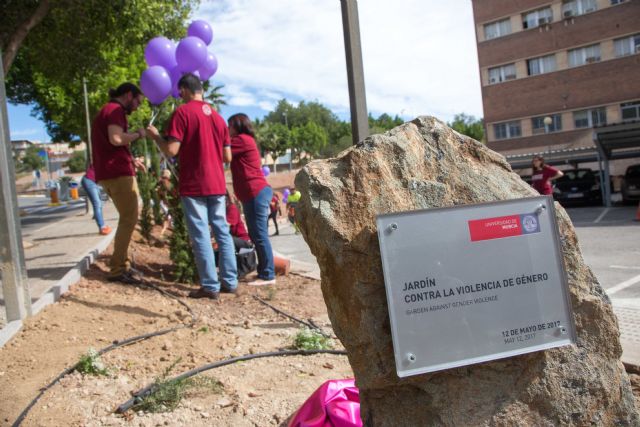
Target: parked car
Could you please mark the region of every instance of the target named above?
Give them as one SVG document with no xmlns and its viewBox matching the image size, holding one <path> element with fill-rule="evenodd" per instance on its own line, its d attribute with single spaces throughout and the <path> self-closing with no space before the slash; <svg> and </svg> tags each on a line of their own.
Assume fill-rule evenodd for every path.
<svg viewBox="0 0 640 427">
<path fill-rule="evenodd" d="M 602 204 L 602 198 L 599 173 L 590 169 L 574 169 L 563 171 L 565 175 L 554 181 L 554 186 L 553 195 L 554 199 L 561 203 L 595 203 Z"/>
<path fill-rule="evenodd" d="M 623 182 L 621 187 L 622 199 L 624 203 L 631 203 L 629 202 L 640 200 L 640 164 L 636 164 L 628 167 L 624 176 Z"/>
</svg>

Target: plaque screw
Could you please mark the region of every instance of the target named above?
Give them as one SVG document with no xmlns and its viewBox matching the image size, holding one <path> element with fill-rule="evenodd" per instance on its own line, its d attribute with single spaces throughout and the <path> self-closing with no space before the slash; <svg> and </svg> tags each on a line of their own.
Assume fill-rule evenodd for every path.
<svg viewBox="0 0 640 427">
<path fill-rule="evenodd" d="M 395 223 L 393 223 L 389 225 L 389 229 L 392 231 L 394 231 L 398 229 L 398 225 Z"/>
<path fill-rule="evenodd" d="M 565 327 L 561 327 L 560 330 L 561 334 L 566 334 L 567 332 L 566 328 Z"/>
<path fill-rule="evenodd" d="M 546 206 L 541 204 L 541 205 L 538 206 L 535 211 L 536 214 L 539 215 L 546 210 Z"/>
<path fill-rule="evenodd" d="M 416 361 L 416 356 L 414 354 L 410 353 L 408 353 L 407 356 L 407 360 L 411 363 L 415 363 Z"/>
</svg>

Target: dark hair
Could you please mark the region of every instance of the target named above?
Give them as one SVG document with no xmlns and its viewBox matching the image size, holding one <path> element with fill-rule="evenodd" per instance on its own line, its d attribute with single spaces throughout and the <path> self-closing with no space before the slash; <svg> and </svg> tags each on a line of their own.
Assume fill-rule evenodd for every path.
<svg viewBox="0 0 640 427">
<path fill-rule="evenodd" d="M 195 93 L 202 92 L 203 88 L 199 78 L 193 74 L 187 73 L 181 77 L 178 83 L 178 88 L 184 88 L 190 91 L 195 94 Z"/>
<path fill-rule="evenodd" d="M 228 118 L 228 123 L 229 127 L 234 129 L 237 134 L 246 134 L 251 136 L 255 138 L 255 134 L 252 125 L 251 121 L 247 115 L 243 113 L 237 113 Z"/>
<path fill-rule="evenodd" d="M 533 165 L 533 161 L 538 160 L 541 162 L 540 167 L 541 170 L 545 165 L 544 159 L 542 156 L 538 155 L 536 156 L 534 156 L 532 160 L 532 168 L 535 170 L 537 170 L 534 164 Z"/>
<path fill-rule="evenodd" d="M 134 84 L 129 82 L 125 82 L 119 86 L 115 89 L 109 89 L 109 98 L 116 98 L 131 92 L 134 97 L 136 97 L 142 93 L 140 89 Z"/>
</svg>

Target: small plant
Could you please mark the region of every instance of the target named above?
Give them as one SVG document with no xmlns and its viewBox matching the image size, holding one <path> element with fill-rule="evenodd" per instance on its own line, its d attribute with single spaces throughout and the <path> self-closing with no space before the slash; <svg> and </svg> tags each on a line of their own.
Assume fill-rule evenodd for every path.
<svg viewBox="0 0 640 427">
<path fill-rule="evenodd" d="M 268 301 L 272 301 L 275 297 L 277 292 L 275 287 L 268 287 L 267 292 L 267 294 L 265 298 Z"/>
<path fill-rule="evenodd" d="M 333 341 L 329 338 L 326 337 L 317 331 L 308 328 L 304 328 L 298 332 L 294 340 L 294 348 L 302 350 L 321 350 L 333 348 Z"/>
<path fill-rule="evenodd" d="M 76 371 L 80 372 L 81 374 L 99 376 L 105 376 L 109 375 L 109 369 L 105 366 L 96 350 L 91 347 L 86 354 L 82 355 L 79 361 L 76 366 Z"/>
<path fill-rule="evenodd" d="M 167 379 L 170 373 L 180 361 L 180 357 L 162 373 L 161 377 L 157 378 L 152 393 L 142 399 L 131 408 L 135 411 L 155 412 L 169 412 L 175 410 L 184 397 L 192 390 L 197 389 L 208 391 L 214 393 L 221 393 L 223 389 L 222 383 L 212 378 L 206 377 L 195 377 L 183 379 Z"/>
<path fill-rule="evenodd" d="M 198 329 L 198 332 L 203 333 L 208 333 L 209 331 L 209 327 L 205 325 Z"/>
</svg>

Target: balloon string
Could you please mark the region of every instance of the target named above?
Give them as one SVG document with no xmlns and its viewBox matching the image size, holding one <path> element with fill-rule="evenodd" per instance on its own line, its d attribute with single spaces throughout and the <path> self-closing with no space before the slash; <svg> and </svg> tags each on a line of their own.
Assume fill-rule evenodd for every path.
<svg viewBox="0 0 640 427">
<path fill-rule="evenodd" d="M 160 147 L 158 145 L 158 149 L 164 161 L 166 166 L 170 169 L 171 173 L 175 176 L 177 182 L 178 180 L 178 176 L 173 165 L 170 161 L 166 156 Z M 162 106 L 160 106 L 157 110 L 154 108 L 155 112 L 153 113 L 150 121 L 149 124 L 151 126 L 160 114 L 162 110 Z M 155 144 L 155 139 L 154 142 Z"/>
</svg>

